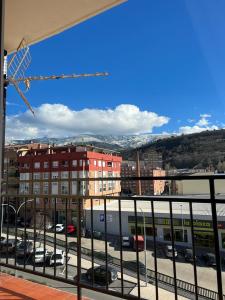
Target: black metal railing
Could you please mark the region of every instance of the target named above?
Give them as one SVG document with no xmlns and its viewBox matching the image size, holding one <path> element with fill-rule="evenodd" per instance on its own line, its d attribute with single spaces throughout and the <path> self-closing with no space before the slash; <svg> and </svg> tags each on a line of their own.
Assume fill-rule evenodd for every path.
<svg viewBox="0 0 225 300">
<path fill-rule="evenodd" d="M 217 183 L 225 181 L 225 175 L 209 176 L 137 177 L 115 178 L 83 178 L 71 180 L 77 182 L 77 193 L 73 196 L 70 190 L 68 195 L 52 195 L 49 189 L 48 195 L 36 194 L 22 194 L 18 196 L 7 194 L 1 196 L 1 233 L 0 250 L 1 258 L 0 265 L 2 269 L 7 268 L 14 270 L 21 271 L 70 284 L 77 287 L 77 296 L 81 299 L 83 289 L 91 290 L 126 299 L 145 299 L 152 295 L 155 299 L 159 299 L 159 288 L 165 292 L 174 294 L 176 300 L 179 295 L 191 299 L 225 299 L 222 280 L 225 257 L 225 202 L 225 192 L 217 191 Z M 113 187 L 110 193 L 102 188 L 105 182 L 151 182 L 165 180 L 172 188 L 162 195 L 117 195 Z M 185 195 L 179 194 L 179 189 L 174 189 L 175 183 L 194 182 L 199 185 L 199 194 L 188 192 Z M 87 187 L 92 182 L 101 182 L 102 193 L 91 195 L 91 190 Z M 185 252 L 186 247 L 192 249 L 191 263 L 186 261 Z M 130 247 L 125 249 L 123 237 L 130 237 Z M 101 275 L 96 273 L 95 266 L 103 266 Z M 203 273 L 207 273 L 210 280 L 206 277 L 201 278 Z M 209 184 L 206 191 L 202 182 Z M 119 278 L 113 281 L 116 272 Z M 84 193 L 84 181 L 87 188 Z M 72 230 L 69 234 L 69 225 Z M 88 274 L 86 269 L 91 269 Z"/>
</svg>

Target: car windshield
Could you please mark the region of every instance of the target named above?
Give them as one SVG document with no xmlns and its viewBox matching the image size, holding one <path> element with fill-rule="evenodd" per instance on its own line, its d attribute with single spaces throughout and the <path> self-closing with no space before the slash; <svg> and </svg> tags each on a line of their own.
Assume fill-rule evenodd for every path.
<svg viewBox="0 0 225 300">
<path fill-rule="evenodd" d="M 53 254 L 51 259 L 53 260 L 58 259 L 62 259 L 62 255 L 60 254 L 55 254 L 54 256 Z"/>
<path fill-rule="evenodd" d="M 44 251 L 38 251 L 34 254 L 37 255 L 44 255 Z"/>
<path fill-rule="evenodd" d="M 19 245 L 20 249 L 21 248 L 32 246 L 32 242 L 21 242 Z"/>
</svg>

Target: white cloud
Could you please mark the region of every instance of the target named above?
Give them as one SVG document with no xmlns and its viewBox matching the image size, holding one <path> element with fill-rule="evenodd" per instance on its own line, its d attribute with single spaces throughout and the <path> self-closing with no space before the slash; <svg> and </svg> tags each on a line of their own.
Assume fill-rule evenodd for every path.
<svg viewBox="0 0 225 300">
<path fill-rule="evenodd" d="M 211 124 L 208 119 L 209 118 L 212 116 L 209 114 L 200 114 L 200 119 L 192 126 L 183 126 L 179 128 L 179 133 L 184 134 L 188 134 L 201 132 L 207 130 L 214 130 L 219 129 L 219 127 L 215 125 L 209 125 Z M 190 120 L 192 121 L 192 119 L 189 119 L 188 120 L 189 124 L 190 122 Z"/>
<path fill-rule="evenodd" d="M 165 116 L 160 116 L 153 112 L 147 111 L 141 111 L 137 106 L 128 104 L 122 104 L 113 109 L 90 109 L 86 108 L 79 111 L 71 110 L 69 107 L 62 104 L 50 104 L 46 103 L 34 109 L 35 113 L 35 118 L 28 110 L 27 112 L 7 117 L 7 126 L 6 131 L 7 139 L 19 139 L 41 137 L 45 136 L 54 137 L 72 136 L 81 133 L 104 134 L 134 134 L 152 132 L 154 127 L 160 127 L 169 122 L 169 118 Z"/>
</svg>

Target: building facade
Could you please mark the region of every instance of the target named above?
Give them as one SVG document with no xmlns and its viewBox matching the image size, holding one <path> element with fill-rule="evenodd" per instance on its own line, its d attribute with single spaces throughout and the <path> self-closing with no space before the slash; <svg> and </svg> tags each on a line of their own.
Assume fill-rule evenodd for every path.
<svg viewBox="0 0 225 300">
<path fill-rule="evenodd" d="M 163 193 L 165 185 L 165 181 L 163 180 L 142 180 L 140 184 L 141 186 L 141 194 L 144 195 L 160 195 Z M 151 164 L 149 165 L 148 161 L 140 161 L 140 176 L 146 177 L 161 176 L 165 176 L 165 171 L 160 168 L 152 169 Z M 122 163 L 121 172 L 121 176 L 124 177 L 133 177 L 138 176 L 137 171 L 136 161 L 123 161 Z M 139 181 L 126 180 L 122 180 L 121 182 L 122 192 L 125 194 L 137 194 L 138 186 L 137 188 L 138 182 Z"/>
<path fill-rule="evenodd" d="M 99 205 L 103 202 L 97 196 L 110 195 L 119 195 L 121 191 L 120 181 L 113 180 L 114 177 L 120 177 L 120 173 L 122 158 L 118 155 L 106 150 L 89 146 L 63 146 L 61 147 L 51 147 L 43 149 L 30 150 L 25 153 L 20 152 L 18 157 L 20 177 L 20 194 L 25 195 L 37 195 L 34 201 L 29 203 L 28 211 L 32 216 L 32 210 L 36 204 L 36 218 L 41 219 L 44 211 L 47 216 L 48 222 L 65 223 L 66 215 L 69 222 L 76 224 L 77 218 L 77 194 L 86 197 L 82 202 L 82 209 L 90 207 L 91 201 L 87 196 L 94 196 L 93 205 Z M 104 177 L 112 178 L 112 180 L 104 180 Z M 53 219 L 56 215 L 56 220 Z"/>
</svg>

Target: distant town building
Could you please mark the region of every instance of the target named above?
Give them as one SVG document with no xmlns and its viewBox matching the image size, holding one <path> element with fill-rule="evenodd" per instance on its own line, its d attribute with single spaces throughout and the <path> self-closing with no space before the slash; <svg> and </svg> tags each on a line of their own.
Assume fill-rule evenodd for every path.
<svg viewBox="0 0 225 300">
<path fill-rule="evenodd" d="M 144 195 L 160 195 L 164 192 L 165 182 L 164 180 L 142 180 L 141 183 L 141 194 Z M 146 161 L 141 160 L 140 163 L 140 176 L 150 177 L 159 176 L 165 176 L 165 171 L 160 168 L 156 168 L 154 169 L 153 170 L 151 162 L 150 164 Z M 137 176 L 137 165 L 136 161 L 123 161 L 122 163 L 121 172 L 121 176 L 124 177 L 133 177 Z M 125 194 L 137 194 L 138 187 L 137 189 L 137 187 L 138 181 L 126 180 L 122 180 L 121 183 L 122 192 Z"/>
<path fill-rule="evenodd" d="M 43 211 L 48 211 L 48 220 L 53 221 L 54 217 L 54 209 L 56 209 L 56 223 L 65 223 L 66 215 L 66 207 L 67 209 L 67 221 L 76 224 L 77 216 L 77 198 L 74 196 L 81 195 L 86 197 L 82 202 L 82 209 L 90 206 L 91 202 L 88 196 L 96 196 L 93 202 L 93 206 L 101 204 L 103 200 L 99 200 L 97 196 L 109 195 L 119 195 L 121 191 L 120 181 L 113 180 L 113 177 L 120 177 L 121 164 L 122 160 L 121 156 L 114 153 L 109 150 L 102 149 L 90 146 L 74 146 L 70 146 L 52 147 L 35 149 L 31 149 L 27 151 L 20 150 L 18 160 L 19 164 L 20 182 L 19 192 L 23 195 L 37 195 L 36 200 L 36 205 L 37 217 L 43 215 Z M 27 207 L 27 214 L 32 215 L 32 210 L 35 205 L 31 201 Z M 100 178 L 105 177 L 112 177 L 111 181 L 100 179 L 96 181 L 92 180 L 83 180 L 81 179 Z M 79 179 L 81 178 L 79 186 L 78 183 Z"/>
</svg>

